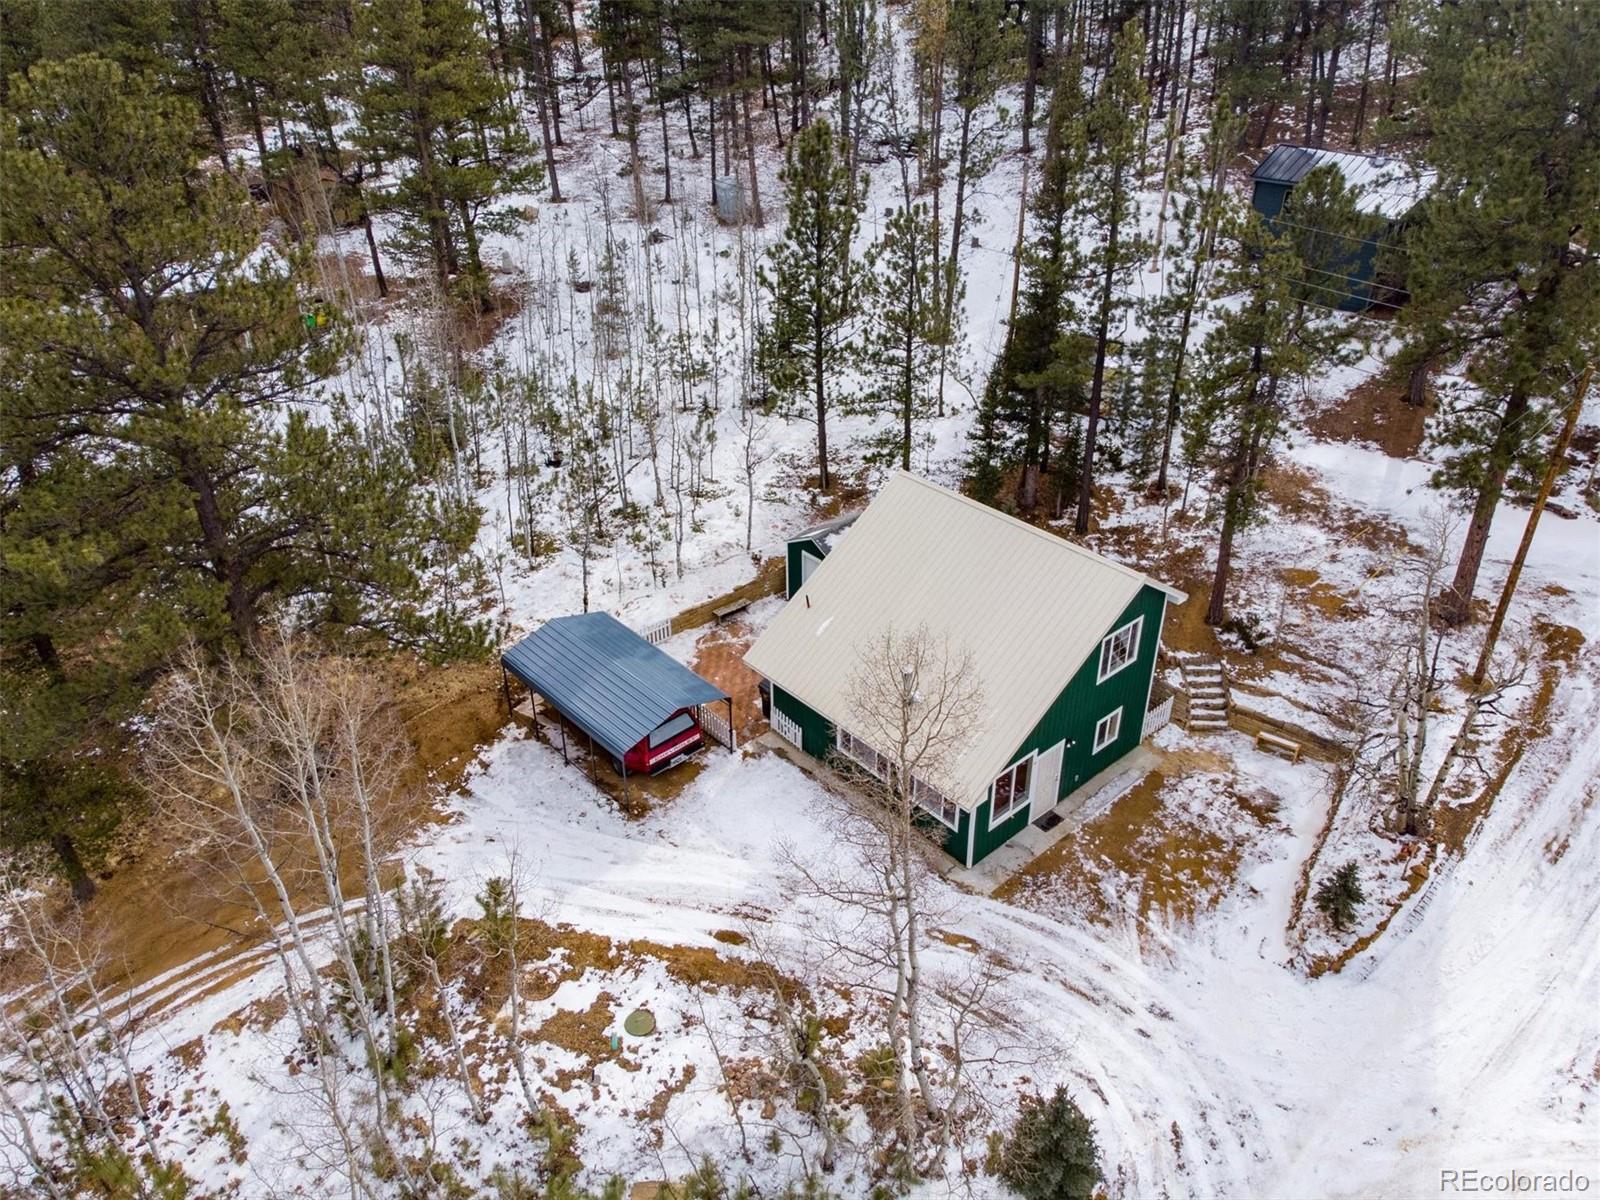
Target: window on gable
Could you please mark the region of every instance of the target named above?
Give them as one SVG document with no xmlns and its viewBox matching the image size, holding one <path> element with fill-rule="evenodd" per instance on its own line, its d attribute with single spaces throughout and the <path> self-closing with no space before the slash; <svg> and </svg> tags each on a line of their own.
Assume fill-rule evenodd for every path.
<svg viewBox="0 0 1600 1200">
<path fill-rule="evenodd" d="M 991 829 L 1020 809 L 1026 808 L 1031 800 L 1031 770 L 1034 759 L 1030 756 L 1013 765 L 997 777 L 994 784 L 990 818 Z"/>
<path fill-rule="evenodd" d="M 1120 707 L 1099 720 L 1096 725 L 1092 752 L 1097 753 L 1116 741 L 1120 734 L 1123 709 Z"/>
<path fill-rule="evenodd" d="M 1131 664 L 1138 656 L 1143 617 L 1139 617 L 1105 638 L 1101 644 L 1097 682 L 1102 682 Z"/>
</svg>

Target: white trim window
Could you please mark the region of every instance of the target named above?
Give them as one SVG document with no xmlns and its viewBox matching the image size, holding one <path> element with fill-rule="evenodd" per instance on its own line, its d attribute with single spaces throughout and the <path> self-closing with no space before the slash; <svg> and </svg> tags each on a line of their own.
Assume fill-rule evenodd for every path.
<svg viewBox="0 0 1600 1200">
<path fill-rule="evenodd" d="M 802 548 L 799 555 L 800 564 L 799 575 L 799 586 L 803 587 L 817 568 L 822 564 L 822 558 Z"/>
<path fill-rule="evenodd" d="M 890 762 L 887 756 L 883 755 L 865 741 L 841 726 L 836 728 L 836 744 L 841 753 L 858 764 L 874 777 L 880 780 L 886 780 Z"/>
<path fill-rule="evenodd" d="M 1101 643 L 1097 683 L 1103 682 L 1132 664 L 1138 656 L 1143 617 L 1141 616 L 1106 637 Z"/>
<path fill-rule="evenodd" d="M 1033 781 L 1034 754 L 1030 754 L 1001 773 L 993 783 L 989 825 L 991 830 L 1020 810 L 1025 810 L 1030 806 Z"/>
<path fill-rule="evenodd" d="M 1123 713 L 1123 708 L 1119 707 L 1099 720 L 1095 728 L 1093 747 L 1093 753 L 1098 753 L 1116 741 L 1120 735 Z"/>
<path fill-rule="evenodd" d="M 951 830 L 957 830 L 959 826 L 959 808 L 954 801 L 932 786 L 919 778 L 912 776 L 912 798 L 917 805 Z"/>
</svg>

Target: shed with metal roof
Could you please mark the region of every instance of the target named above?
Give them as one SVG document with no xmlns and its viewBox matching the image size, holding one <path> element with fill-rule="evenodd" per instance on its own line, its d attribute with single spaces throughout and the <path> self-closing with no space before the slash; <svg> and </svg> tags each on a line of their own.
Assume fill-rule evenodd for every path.
<svg viewBox="0 0 1600 1200">
<path fill-rule="evenodd" d="M 970 865 L 1049 812 L 1068 794 L 1137 746 L 1143 735 L 1165 607 L 1186 597 L 1141 572 L 912 474 L 896 472 L 744 656 L 747 663 L 772 684 L 773 729 L 819 759 L 840 748 L 852 758 L 861 744 L 850 684 L 868 646 L 889 628 L 906 634 L 921 627 L 969 659 L 985 711 L 937 781 L 929 780 L 930 815 L 945 824 L 945 849 Z"/>
<path fill-rule="evenodd" d="M 1280 144 L 1274 147 L 1252 173 L 1251 206 L 1273 226 L 1288 232 L 1293 240 L 1318 247 L 1313 253 L 1319 261 L 1308 264 L 1321 275 L 1308 282 L 1314 294 L 1329 306 L 1352 312 L 1364 311 L 1376 303 L 1395 304 L 1405 297 L 1402 279 L 1380 278 L 1379 248 L 1397 241 L 1400 226 L 1432 187 L 1436 173 L 1396 158 L 1327 149 Z M 1352 198 L 1356 212 L 1366 219 L 1362 229 L 1348 233 L 1298 226 L 1282 215 L 1294 188 L 1320 166 L 1336 170 Z"/>
<path fill-rule="evenodd" d="M 720 701 L 729 703 L 730 729 L 732 724 L 732 699 L 720 689 L 605 612 L 553 617 L 502 654 L 501 665 L 607 753 L 626 777 L 628 756 L 678 714 Z"/>
</svg>

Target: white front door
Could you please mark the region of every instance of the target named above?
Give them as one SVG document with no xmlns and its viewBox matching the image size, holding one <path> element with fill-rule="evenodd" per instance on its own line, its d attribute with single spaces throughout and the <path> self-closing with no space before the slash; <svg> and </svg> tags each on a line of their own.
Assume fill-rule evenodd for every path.
<svg viewBox="0 0 1600 1200">
<path fill-rule="evenodd" d="M 1057 804 L 1065 741 L 1057 743 L 1038 756 L 1030 807 L 1029 821 L 1036 821 Z"/>
</svg>

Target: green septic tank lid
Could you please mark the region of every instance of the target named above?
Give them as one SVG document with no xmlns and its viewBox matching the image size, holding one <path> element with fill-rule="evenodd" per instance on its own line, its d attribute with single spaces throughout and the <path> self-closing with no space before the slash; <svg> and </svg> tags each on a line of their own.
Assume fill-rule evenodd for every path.
<svg viewBox="0 0 1600 1200">
<path fill-rule="evenodd" d="M 624 1029 L 630 1035 L 637 1037 L 647 1036 L 654 1032 L 656 1025 L 654 1016 L 647 1010 L 641 1008 L 636 1010 L 628 1015 L 624 1022 Z"/>
</svg>

